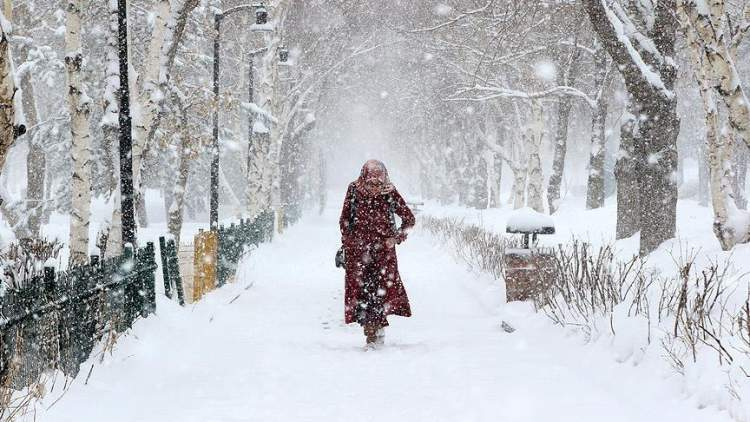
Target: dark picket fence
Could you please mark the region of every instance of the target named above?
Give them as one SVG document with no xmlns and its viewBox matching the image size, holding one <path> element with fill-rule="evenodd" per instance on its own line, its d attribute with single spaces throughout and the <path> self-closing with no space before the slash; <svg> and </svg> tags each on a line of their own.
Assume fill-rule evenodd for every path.
<svg viewBox="0 0 750 422">
<path fill-rule="evenodd" d="M 87 360 L 96 342 L 107 332 L 122 332 L 129 328 L 139 315 L 144 317 L 155 311 L 156 301 L 154 286 L 156 263 L 153 243 L 148 243 L 146 247 L 138 249 L 134 254 L 132 249 L 126 248 L 123 255 L 101 261 L 98 256 L 92 256 L 89 264 L 56 274 L 54 268 L 46 267 L 42 275 L 29 280 L 23 288 L 6 290 L 0 301 L 0 384 L 18 389 L 30 385 L 46 370 L 58 369 L 68 376 L 76 376 L 82 363 Z"/>
<path fill-rule="evenodd" d="M 259 216 L 253 223 L 248 220 L 241 219 L 239 224 L 232 223 L 229 227 L 220 226 L 218 232 L 218 241 L 217 286 L 221 286 L 225 284 L 230 277 L 235 273 L 240 259 L 245 248 L 253 245 L 257 245 L 264 242 L 272 240 L 274 224 L 274 216 L 272 212 L 266 211 Z"/>
<path fill-rule="evenodd" d="M 58 273 L 51 267 L 44 268 L 43 274 L 27 281 L 22 288 L 5 290 L 0 296 L 0 387 L 4 386 L 19 389 L 32 385 L 45 371 L 58 370 L 74 378 L 80 370 L 80 365 L 88 359 L 96 343 L 108 333 L 119 333 L 129 329 L 138 317 L 145 317 L 156 311 L 155 273 L 157 268 L 153 243 L 149 242 L 146 247 L 134 251 L 128 247 L 121 256 L 104 260 L 93 255 L 89 264 Z M 274 225 L 274 213 L 267 210 L 252 222 L 245 220 L 227 227 L 221 226 L 218 232 L 217 286 L 222 286 L 235 271 L 245 248 L 272 240 Z M 180 277 L 176 242 L 160 237 L 161 262 L 166 297 L 172 298 L 176 294 L 181 306 L 185 303 L 183 287 Z M 285 224 L 295 223 L 299 216 L 285 217 Z"/>
<path fill-rule="evenodd" d="M 183 286 L 179 270 L 179 266 L 177 250 L 174 239 L 167 241 L 163 235 L 159 239 L 163 278 L 165 290 L 165 294 L 169 299 L 173 299 L 173 296 L 176 291 L 179 304 L 185 306 L 185 298 Z"/>
</svg>

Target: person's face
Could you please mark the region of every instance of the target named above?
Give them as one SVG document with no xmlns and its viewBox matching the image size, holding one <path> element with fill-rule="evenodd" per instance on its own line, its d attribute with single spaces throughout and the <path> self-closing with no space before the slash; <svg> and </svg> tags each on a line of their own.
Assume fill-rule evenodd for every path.
<svg viewBox="0 0 750 422">
<path fill-rule="evenodd" d="M 383 184 L 383 182 L 381 178 L 377 176 L 371 176 L 366 179 L 365 182 L 367 189 L 372 192 L 376 192 L 382 190 Z"/>
</svg>

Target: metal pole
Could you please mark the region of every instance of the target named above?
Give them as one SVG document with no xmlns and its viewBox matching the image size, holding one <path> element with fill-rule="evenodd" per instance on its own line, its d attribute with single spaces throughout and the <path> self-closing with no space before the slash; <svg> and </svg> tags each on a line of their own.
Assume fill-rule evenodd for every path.
<svg viewBox="0 0 750 422">
<path fill-rule="evenodd" d="M 219 161 L 220 157 L 219 144 L 219 84 L 220 60 L 220 27 L 222 16 L 220 13 L 215 16 L 215 34 L 214 45 L 213 68 L 213 87 L 214 99 L 213 122 L 213 133 L 212 156 L 210 182 L 210 230 L 218 230 L 219 185 Z"/>
<path fill-rule="evenodd" d="M 127 12 L 127 0 L 118 0 L 118 37 L 119 59 L 119 80 L 120 84 L 119 93 L 119 139 L 120 161 L 120 187 L 122 222 L 122 237 L 123 247 L 129 244 L 135 247 L 136 243 L 136 231 L 133 200 L 134 192 L 133 188 L 132 149 L 132 125 L 129 100 L 128 51 Z"/>
<path fill-rule="evenodd" d="M 247 181 L 249 182 L 252 157 L 253 129 L 254 129 L 254 114 L 252 110 L 248 110 L 248 148 L 247 171 Z M 254 63 L 255 53 L 250 53 L 248 76 L 249 96 L 249 102 L 254 103 Z"/>
</svg>

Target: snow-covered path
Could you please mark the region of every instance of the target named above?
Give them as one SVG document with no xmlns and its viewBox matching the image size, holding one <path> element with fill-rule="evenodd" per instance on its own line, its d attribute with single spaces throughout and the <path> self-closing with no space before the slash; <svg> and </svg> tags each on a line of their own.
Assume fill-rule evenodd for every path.
<svg viewBox="0 0 750 422">
<path fill-rule="evenodd" d="M 364 339 L 359 327 L 342 325 L 343 272 L 333 267 L 333 255 L 339 243 L 333 209 L 324 217 L 309 217 L 254 253 L 242 267 L 236 283 L 213 293 L 197 305 L 183 310 L 166 301 L 159 304 L 158 316 L 137 322 L 132 335 L 121 340 L 114 354 L 95 366 L 87 385 L 83 383 L 89 364 L 62 399 L 36 417 L 44 421 L 298 421 L 507 421 L 708 422 L 729 420 L 729 416 L 712 409 L 697 410 L 693 399 L 680 396 L 675 383 L 628 363 L 620 364 L 601 350 L 585 346 L 521 304 L 502 305 L 503 290 L 498 282 L 472 274 L 425 234 L 416 233 L 398 250 L 401 268 L 414 313 L 412 319 L 392 318 L 384 349 L 366 352 L 362 348 Z M 510 335 L 499 329 L 503 318 L 519 329 Z M 44 407 L 52 405 L 56 392 L 45 399 Z"/>
</svg>

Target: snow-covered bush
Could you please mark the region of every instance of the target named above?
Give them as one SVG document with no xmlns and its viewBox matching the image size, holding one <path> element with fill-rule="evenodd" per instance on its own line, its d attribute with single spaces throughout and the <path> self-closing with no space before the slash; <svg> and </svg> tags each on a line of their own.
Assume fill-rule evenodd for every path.
<svg viewBox="0 0 750 422">
<path fill-rule="evenodd" d="M 728 271 L 729 265 L 714 263 L 702 268 L 696 267 L 696 254 L 681 253 L 675 260 L 674 272 L 659 272 L 648 265 L 648 258 L 636 256 L 622 260 L 612 244 L 596 247 L 576 239 L 554 248 L 551 284 L 533 298 L 534 306 L 557 324 L 581 332 L 586 341 L 592 343 L 604 342 L 614 349 L 616 359 L 621 362 L 630 361 L 635 365 L 648 358 L 662 361 L 667 369 L 671 367 L 683 377 L 687 391 L 696 396 L 701 405 L 712 405 L 726 410 L 738 420 L 750 420 L 745 402 L 750 400 L 750 280 L 746 274 L 736 275 Z M 475 270 L 487 272 L 500 279 L 505 275 L 502 257 L 506 249 L 512 247 L 510 240 L 497 233 L 453 219 L 424 216 L 422 226 L 444 243 L 453 248 L 457 255 Z"/>
<path fill-rule="evenodd" d="M 3 271 L 1 284 L 3 288 L 18 288 L 23 287 L 25 283 L 34 277 L 42 274 L 44 266 L 49 261 L 57 261 L 63 245 L 57 239 L 53 240 L 30 238 L 26 238 L 10 244 L 4 251 L 0 252 L 0 265 Z"/>
</svg>

